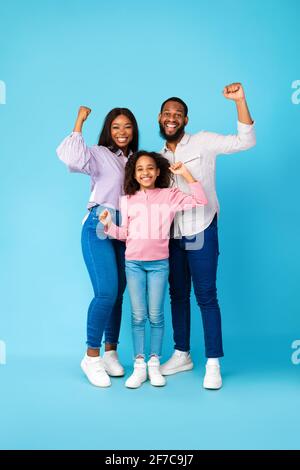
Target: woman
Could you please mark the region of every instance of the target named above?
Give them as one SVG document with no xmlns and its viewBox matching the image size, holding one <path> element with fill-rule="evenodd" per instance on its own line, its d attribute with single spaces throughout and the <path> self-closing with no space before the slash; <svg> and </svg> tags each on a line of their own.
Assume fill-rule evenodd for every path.
<svg viewBox="0 0 300 470">
<path fill-rule="evenodd" d="M 124 370 L 119 362 L 116 350 L 119 336 L 123 294 L 126 285 L 125 270 L 125 246 L 124 242 L 108 238 L 104 233 L 103 226 L 99 223 L 98 216 L 104 209 L 110 209 L 113 213 L 116 224 L 120 224 L 119 205 L 119 199 L 123 192 L 123 187 L 125 166 L 128 158 L 138 147 L 138 128 L 136 120 L 131 111 L 126 108 L 115 108 L 109 112 L 105 119 L 98 144 L 90 148 L 86 144 L 82 136 L 82 126 L 92 110 L 82 106 L 79 110 L 74 129 L 71 135 L 64 139 L 57 150 L 58 156 L 68 167 L 73 172 L 79 172 L 89 175 L 91 179 L 91 194 L 88 204 L 89 214 L 83 225 L 82 232 L 82 249 L 84 258 L 94 290 L 94 297 L 89 305 L 87 321 L 87 351 L 81 363 L 81 367 L 89 380 L 94 385 L 100 387 L 107 387 L 111 385 L 110 376 L 124 376 Z M 104 330 L 105 332 L 105 352 L 103 358 L 99 355 Z"/>
</svg>

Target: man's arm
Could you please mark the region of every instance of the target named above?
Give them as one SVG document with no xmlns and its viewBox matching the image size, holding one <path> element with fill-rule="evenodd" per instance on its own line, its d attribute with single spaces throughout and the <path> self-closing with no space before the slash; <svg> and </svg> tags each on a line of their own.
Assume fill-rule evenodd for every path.
<svg viewBox="0 0 300 470">
<path fill-rule="evenodd" d="M 252 148 L 256 144 L 256 140 L 254 124 L 247 106 L 245 95 L 242 85 L 239 83 L 235 83 L 224 87 L 223 94 L 225 98 L 235 101 L 238 114 L 238 119 L 237 134 L 233 135 L 225 135 L 203 131 L 199 134 L 202 144 L 215 155 L 226 154 L 232 154 Z"/>
<path fill-rule="evenodd" d="M 223 89 L 223 94 L 225 98 L 230 100 L 234 100 L 237 108 L 238 118 L 239 122 L 250 125 L 254 123 L 253 122 L 247 104 L 245 94 L 243 87 L 241 83 L 234 83 L 227 86 Z"/>
</svg>

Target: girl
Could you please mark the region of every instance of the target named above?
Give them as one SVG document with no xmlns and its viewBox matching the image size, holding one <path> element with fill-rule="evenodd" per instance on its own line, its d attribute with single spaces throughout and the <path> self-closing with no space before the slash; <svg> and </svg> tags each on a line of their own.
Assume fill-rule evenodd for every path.
<svg viewBox="0 0 300 470">
<path fill-rule="evenodd" d="M 121 213 L 122 225 L 118 228 L 113 222 L 110 212 L 106 209 L 101 213 L 99 218 L 105 227 L 104 232 L 120 240 L 126 240 L 126 274 L 132 309 L 132 323 L 134 354 L 135 358 L 133 374 L 129 377 L 125 384 L 128 388 L 138 388 L 147 378 L 147 366 L 145 362 L 145 323 L 149 316 L 151 331 L 150 359 L 148 363 L 148 372 L 151 384 L 155 386 L 163 386 L 167 382 L 160 372 L 160 362 L 164 325 L 163 307 L 169 272 L 168 253 L 169 230 L 176 212 L 208 203 L 201 184 L 194 179 L 182 162 L 169 166 L 169 161 L 157 153 L 141 151 L 134 154 L 126 164 L 124 189 L 126 195 L 121 198 Z M 169 188 L 173 174 L 182 176 L 190 186 L 191 194 L 185 194 L 177 188 Z"/>
<path fill-rule="evenodd" d="M 83 255 L 90 277 L 94 292 L 94 297 L 91 302 L 88 310 L 87 325 L 87 351 L 81 363 L 82 369 L 91 383 L 96 386 L 105 387 L 112 385 L 109 376 L 124 376 L 124 370 L 118 360 L 118 356 L 116 352 L 120 328 L 123 293 L 126 285 L 124 252 L 125 248 L 124 242 L 109 239 L 104 235 L 102 226 L 98 221 L 98 214 L 107 207 L 114 212 L 114 219 L 118 225 L 119 217 L 118 205 L 120 196 L 123 192 L 124 170 L 128 157 L 138 149 L 138 129 L 135 117 L 127 108 L 115 108 L 109 112 L 105 119 L 98 144 L 90 148 L 86 144 L 82 136 L 82 130 L 83 124 L 92 110 L 82 106 L 79 110 L 78 115 L 73 132 L 60 145 L 57 150 L 58 156 L 68 167 L 73 172 L 79 172 L 89 175 L 91 180 L 91 193 L 88 205 L 89 214 L 83 225 L 81 238 Z M 103 358 L 99 357 L 102 337 L 105 330 L 105 352 Z"/>
</svg>

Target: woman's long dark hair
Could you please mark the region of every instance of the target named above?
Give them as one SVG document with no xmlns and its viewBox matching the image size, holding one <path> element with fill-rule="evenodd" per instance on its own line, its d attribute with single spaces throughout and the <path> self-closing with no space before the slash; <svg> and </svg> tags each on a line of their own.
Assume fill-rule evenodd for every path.
<svg viewBox="0 0 300 470">
<path fill-rule="evenodd" d="M 98 144 L 100 146 L 104 146 L 116 151 L 118 148 L 113 140 L 111 136 L 111 125 L 114 119 L 121 115 L 125 116 L 131 121 L 133 128 L 133 138 L 128 147 L 132 152 L 136 152 L 138 149 L 138 127 L 137 122 L 134 115 L 129 109 L 125 108 L 114 108 L 109 112 L 105 118 L 102 129 L 100 133 Z"/>
<path fill-rule="evenodd" d="M 155 187 L 160 188 L 169 188 L 173 180 L 173 175 L 169 169 L 170 165 L 169 161 L 161 155 L 155 152 L 149 152 L 141 150 L 132 155 L 128 160 L 126 164 L 125 169 L 124 191 L 126 195 L 134 195 L 140 188 L 139 184 L 135 178 L 135 170 L 138 159 L 143 156 L 147 156 L 153 159 L 155 163 L 156 167 L 160 169 L 160 173 L 157 178 L 155 182 Z"/>
</svg>

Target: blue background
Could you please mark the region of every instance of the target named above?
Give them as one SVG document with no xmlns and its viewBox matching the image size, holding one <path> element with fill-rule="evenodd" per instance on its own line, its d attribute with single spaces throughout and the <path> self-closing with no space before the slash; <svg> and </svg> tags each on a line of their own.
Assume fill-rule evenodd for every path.
<svg viewBox="0 0 300 470">
<path fill-rule="evenodd" d="M 300 337 L 298 297 L 299 285 L 299 136 L 300 106 L 292 104 L 292 81 L 299 79 L 299 1 L 240 1 L 232 6 L 222 0 L 208 1 L 162 2 L 69 0 L 39 1 L 1 2 L 0 57 L 0 78 L 7 86 L 6 104 L 0 106 L 1 196 L 1 293 L 0 337 L 7 345 L 7 364 L 0 367 L 0 448 L 194 449 L 239 448 L 299 448 L 300 368 L 291 363 L 291 343 Z M 192 351 L 195 367 L 193 372 L 170 377 L 165 389 L 155 389 L 148 384 L 135 391 L 124 389 L 124 379 L 114 379 L 111 389 L 101 390 L 89 386 L 78 367 L 84 349 L 86 312 L 92 291 L 80 249 L 81 222 L 89 194 L 89 179 L 82 175 L 71 175 L 56 157 L 55 150 L 60 141 L 72 130 L 78 107 L 83 104 L 93 109 L 83 132 L 88 144 L 95 144 L 105 115 L 114 106 L 128 106 L 139 121 L 142 148 L 159 150 L 161 146 L 156 120 L 161 102 L 172 94 L 182 97 L 190 107 L 188 133 L 203 129 L 224 133 L 236 133 L 236 113 L 234 104 L 224 99 L 221 93 L 224 85 L 235 81 L 243 82 L 251 112 L 256 122 L 258 145 L 246 153 L 218 157 L 217 184 L 221 205 L 220 230 L 219 296 L 222 309 L 226 358 L 222 361 L 224 388 L 216 393 L 202 390 L 204 361 L 202 328 L 199 311 L 193 298 Z M 126 294 L 119 352 L 128 374 L 131 368 L 130 310 Z M 164 347 L 164 360 L 172 352 L 172 343 L 169 306 L 166 302 L 167 329 Z"/>
</svg>

